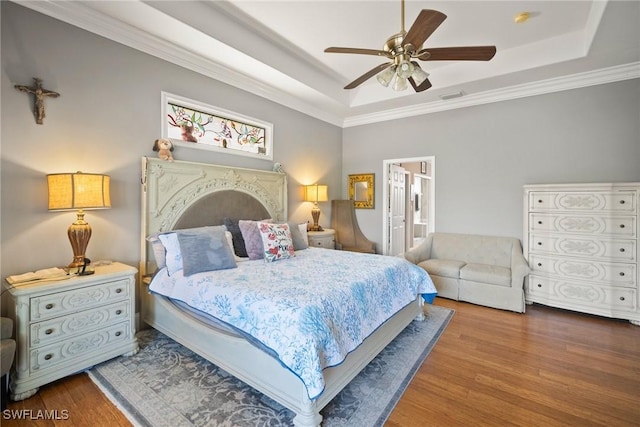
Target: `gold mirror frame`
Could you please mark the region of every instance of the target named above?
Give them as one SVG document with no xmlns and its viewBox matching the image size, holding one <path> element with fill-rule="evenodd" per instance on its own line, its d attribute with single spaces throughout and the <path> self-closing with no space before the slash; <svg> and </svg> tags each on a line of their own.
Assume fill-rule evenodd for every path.
<svg viewBox="0 0 640 427">
<path fill-rule="evenodd" d="M 362 209 L 374 209 L 374 198 L 375 190 L 374 185 L 375 179 L 375 175 L 373 174 L 355 174 L 349 175 L 349 199 L 354 201 L 354 207 Z"/>
</svg>

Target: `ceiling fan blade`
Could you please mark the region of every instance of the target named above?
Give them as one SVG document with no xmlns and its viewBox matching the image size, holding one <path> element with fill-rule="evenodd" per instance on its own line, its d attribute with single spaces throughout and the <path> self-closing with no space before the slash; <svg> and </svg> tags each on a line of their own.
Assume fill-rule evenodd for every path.
<svg viewBox="0 0 640 427">
<path fill-rule="evenodd" d="M 447 16 L 441 12 L 435 10 L 423 9 L 418 16 L 404 38 L 403 45 L 412 44 L 414 49 L 418 50 L 429 36 L 433 33 L 446 18 Z"/>
<path fill-rule="evenodd" d="M 430 79 L 426 79 L 418 86 L 417 86 L 413 78 L 409 77 L 408 79 L 412 87 L 414 88 L 415 92 L 421 92 L 430 88 L 432 85 L 429 80 Z"/>
<path fill-rule="evenodd" d="M 390 53 L 382 50 L 368 49 L 359 48 L 337 47 L 329 47 L 324 50 L 324 52 L 329 53 L 334 53 L 357 54 L 372 55 L 379 56 L 383 56 L 391 58 L 392 56 Z"/>
<path fill-rule="evenodd" d="M 385 63 L 381 64 L 362 75 L 352 82 L 347 85 L 344 89 L 352 89 L 358 86 L 370 78 L 386 69 L 394 64 L 391 61 L 390 63 Z"/>
<path fill-rule="evenodd" d="M 429 54 L 419 55 L 415 56 L 419 59 L 427 61 L 463 60 L 484 61 L 492 60 L 496 52 L 496 46 L 468 46 L 466 47 L 429 48 L 424 50 Z"/>
</svg>

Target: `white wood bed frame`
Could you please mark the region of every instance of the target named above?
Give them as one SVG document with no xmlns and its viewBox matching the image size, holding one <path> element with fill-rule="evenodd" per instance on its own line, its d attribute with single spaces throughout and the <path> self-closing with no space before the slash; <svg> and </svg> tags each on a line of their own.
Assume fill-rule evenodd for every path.
<svg viewBox="0 0 640 427">
<path fill-rule="evenodd" d="M 370 336 L 338 366 L 326 369 L 324 373 L 326 387 L 323 393 L 313 401 L 308 398 L 306 389 L 301 380 L 274 358 L 243 339 L 213 328 L 184 313 L 166 299 L 149 293 L 144 282 L 141 297 L 143 321 L 296 413 L 294 420 L 296 426 L 314 427 L 320 425 L 322 418 L 319 411 L 349 383 L 356 375 L 414 319 L 424 319 L 422 308 L 423 302 L 421 297 L 396 314 Z M 260 201 L 274 219 L 286 220 L 287 204 L 287 180 L 285 174 L 259 170 L 254 170 L 178 161 L 172 162 L 142 158 L 142 254 L 140 270 L 143 278 L 155 271 L 155 265 L 145 238 L 149 233 L 171 230 L 188 207 L 205 196 L 217 191 L 232 190 L 243 192 L 251 195 Z"/>
</svg>

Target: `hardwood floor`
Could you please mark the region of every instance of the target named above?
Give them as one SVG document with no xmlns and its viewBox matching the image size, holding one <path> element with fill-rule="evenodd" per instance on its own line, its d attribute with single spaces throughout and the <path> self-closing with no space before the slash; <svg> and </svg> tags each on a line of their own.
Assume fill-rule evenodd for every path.
<svg viewBox="0 0 640 427">
<path fill-rule="evenodd" d="M 456 314 L 433 350 L 414 378 L 387 422 L 387 427 L 436 426 L 640 426 L 640 328 L 627 322 L 569 312 L 536 305 L 528 307 L 524 315 L 438 298 L 435 304 L 456 309 Z M 2 413 L 1 426 L 125 426 L 130 425 L 122 415 L 101 393 L 86 374 L 79 374 L 41 388 L 40 392 L 28 400 L 9 403 L 9 410 L 31 409 L 33 414 L 40 410 L 68 411 L 68 420 L 10 420 Z"/>
</svg>

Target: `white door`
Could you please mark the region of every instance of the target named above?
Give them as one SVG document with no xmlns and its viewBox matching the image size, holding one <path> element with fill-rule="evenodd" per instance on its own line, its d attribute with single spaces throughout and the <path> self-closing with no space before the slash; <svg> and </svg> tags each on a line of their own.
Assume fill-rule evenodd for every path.
<svg viewBox="0 0 640 427">
<path fill-rule="evenodd" d="M 405 189 L 406 185 L 405 174 L 405 169 L 395 164 L 391 164 L 389 169 L 390 185 L 389 217 L 390 221 L 389 244 L 391 251 L 388 255 L 395 256 L 405 252 L 405 227 L 406 223 L 405 214 Z"/>
</svg>

